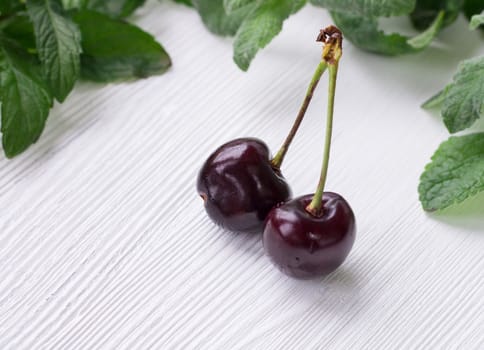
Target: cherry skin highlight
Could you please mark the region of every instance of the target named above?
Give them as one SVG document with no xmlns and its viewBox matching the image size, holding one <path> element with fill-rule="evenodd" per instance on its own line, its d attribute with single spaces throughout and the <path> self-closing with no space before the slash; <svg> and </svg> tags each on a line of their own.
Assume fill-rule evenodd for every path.
<svg viewBox="0 0 484 350">
<path fill-rule="evenodd" d="M 269 149 L 263 141 L 253 138 L 241 138 L 229 142 L 221 146 L 207 159 L 199 173 L 197 181 L 197 189 L 205 204 L 205 208 L 210 218 L 218 225 L 232 231 L 239 232 L 262 232 L 265 218 L 271 209 L 278 204 L 288 200 L 292 194 L 289 187 L 279 170 L 272 168 Z"/>
<path fill-rule="evenodd" d="M 303 279 L 310 279 L 326 275 L 332 272 L 342 264 L 352 248 L 355 238 L 356 227 L 354 213 L 345 199 L 338 194 L 331 192 L 324 192 L 323 197 L 321 215 L 315 216 L 309 213 L 306 209 L 312 199 L 313 195 L 307 195 L 293 199 L 271 210 L 266 220 L 263 236 L 264 249 L 274 264 L 284 273 L 292 277 Z"/>
</svg>

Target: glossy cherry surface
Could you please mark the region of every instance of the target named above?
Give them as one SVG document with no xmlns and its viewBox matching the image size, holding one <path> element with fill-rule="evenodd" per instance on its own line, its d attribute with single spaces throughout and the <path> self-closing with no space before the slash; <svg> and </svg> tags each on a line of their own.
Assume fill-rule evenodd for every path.
<svg viewBox="0 0 484 350">
<path fill-rule="evenodd" d="M 314 195 L 308 195 L 296 198 L 272 210 L 267 217 L 263 237 L 264 249 L 272 261 L 281 271 L 290 276 L 303 279 L 309 279 L 329 274 L 341 265 L 351 250 L 355 239 L 356 226 L 354 213 L 345 199 L 338 194 L 331 192 L 324 192 L 322 204 L 322 215 L 316 216 L 309 213 L 306 208 Z"/>
<path fill-rule="evenodd" d="M 204 199 L 206 211 L 211 219 L 220 226 L 235 232 L 262 232 L 264 221 L 270 210 L 276 205 L 289 199 L 291 195 L 290 188 L 282 175 L 271 166 L 269 150 L 265 143 L 260 140 L 252 138 L 241 138 L 229 142 L 221 146 L 207 159 L 199 173 L 197 183 L 197 189 L 200 195 Z"/>
</svg>

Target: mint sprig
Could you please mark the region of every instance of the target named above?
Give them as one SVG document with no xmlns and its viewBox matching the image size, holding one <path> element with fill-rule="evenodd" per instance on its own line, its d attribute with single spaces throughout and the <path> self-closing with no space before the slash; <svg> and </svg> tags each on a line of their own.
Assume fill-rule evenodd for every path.
<svg viewBox="0 0 484 350">
<path fill-rule="evenodd" d="M 365 50 L 386 55 L 397 55 L 418 52 L 428 47 L 443 27 L 447 26 L 454 22 L 463 7 L 463 0 L 448 0 L 441 2 L 434 0 L 398 0 L 394 1 L 380 0 L 301 0 L 294 1 L 276 0 L 192 0 L 207 28 L 215 34 L 226 36 L 235 36 L 233 60 L 241 70 L 247 70 L 258 51 L 268 45 L 272 40 L 282 29 L 285 20 L 291 15 L 297 12 L 309 2 L 313 5 L 325 8 L 330 11 L 336 24 L 343 32 L 346 38 L 357 46 Z M 420 33 L 412 37 L 396 33 L 386 33 L 379 29 L 379 19 L 383 17 L 401 16 L 408 15 Z"/>
<path fill-rule="evenodd" d="M 453 137 L 442 144 L 432 158 L 432 162 L 427 167 L 421 178 L 419 187 L 420 199 L 425 210 L 431 211 L 444 209 L 453 204 L 458 203 L 484 190 L 484 133 L 475 133 L 475 134 L 459 137 Z M 470 127 L 479 119 L 484 117 L 484 56 L 464 61 L 460 64 L 451 84 L 447 85 L 442 91 L 424 103 L 423 108 L 432 108 L 441 107 L 443 120 L 448 129 L 452 133 L 464 130 Z"/>
<path fill-rule="evenodd" d="M 38 140 L 43 130 L 54 100 L 64 102 L 80 77 L 94 81 L 107 82 L 147 77 L 165 72 L 171 65 L 170 57 L 159 43 L 150 35 L 139 28 L 120 19 L 129 15 L 137 8 L 143 4 L 144 0 L 38 0 L 15 1 L 0 1 L 0 87 L 2 144 L 5 155 L 10 158 L 21 153 Z"/>
</svg>

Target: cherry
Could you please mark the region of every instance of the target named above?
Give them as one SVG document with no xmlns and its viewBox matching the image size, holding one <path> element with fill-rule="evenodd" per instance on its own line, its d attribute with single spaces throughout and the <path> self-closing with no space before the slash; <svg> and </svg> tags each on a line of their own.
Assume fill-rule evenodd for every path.
<svg viewBox="0 0 484 350">
<path fill-rule="evenodd" d="M 316 216 L 309 213 L 306 209 L 312 199 L 313 195 L 307 195 L 293 199 L 274 209 L 268 214 L 263 235 L 263 242 L 266 253 L 277 267 L 286 274 L 293 277 L 304 279 L 326 275 L 332 272 L 341 265 L 349 253 L 354 243 L 356 230 L 355 217 L 351 208 L 345 199 L 338 194 L 331 192 L 324 192 L 322 203 L 322 215 Z"/>
<path fill-rule="evenodd" d="M 203 166 L 198 176 L 197 187 L 199 194 L 204 200 L 207 213 L 214 222 L 227 229 L 238 232 L 253 232 L 262 231 L 264 221 L 269 211 L 277 204 L 288 200 L 291 195 L 289 186 L 278 169 L 272 167 L 268 148 L 263 141 L 252 138 L 242 138 L 228 142 L 217 149 L 208 159 Z"/>
<path fill-rule="evenodd" d="M 293 125 L 283 144 L 274 158 L 270 160 L 269 149 L 263 141 L 252 138 L 242 138 L 231 141 L 221 146 L 206 160 L 199 173 L 197 183 L 198 192 L 205 202 L 205 208 L 210 218 L 220 226 L 236 232 L 262 232 L 265 218 L 271 209 L 282 202 L 286 201 L 292 196 L 289 186 L 283 177 L 280 168 L 291 143 L 303 119 L 318 83 L 327 66 L 323 59 L 318 66 L 313 76 L 301 107 Z"/>
<path fill-rule="evenodd" d="M 329 86 L 327 120 L 322 169 L 316 193 L 296 198 L 271 210 L 266 221 L 263 236 L 264 249 L 275 265 L 283 272 L 290 276 L 298 278 L 311 278 L 325 275 L 333 271 L 342 264 L 352 248 L 355 238 L 356 224 L 352 209 L 343 197 L 333 192 L 324 192 L 328 169 L 332 135 L 335 93 L 338 67 L 342 52 L 342 33 L 335 27 L 331 26 L 321 32 L 318 41 L 324 41 L 323 58 L 329 68 Z"/>
</svg>

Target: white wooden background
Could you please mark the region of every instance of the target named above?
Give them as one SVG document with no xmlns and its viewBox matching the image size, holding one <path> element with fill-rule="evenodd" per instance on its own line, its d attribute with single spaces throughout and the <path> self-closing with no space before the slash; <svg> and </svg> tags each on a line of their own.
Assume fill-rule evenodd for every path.
<svg viewBox="0 0 484 350">
<path fill-rule="evenodd" d="M 56 106 L 40 141 L 27 152 L 10 162 L 0 155 L 0 349 L 484 349 L 484 195 L 437 216 L 422 212 L 416 192 L 419 174 L 440 142 L 449 137 L 439 117 L 419 109 L 419 104 L 449 81 L 459 60 L 477 55 L 483 39 L 468 33 L 463 19 L 455 28 L 443 32 L 437 45 L 421 54 L 389 59 L 365 53 L 346 42 L 338 89 L 334 142 L 328 189 L 344 194 L 357 214 L 358 229 L 355 247 L 343 267 L 327 278 L 308 282 L 293 280 L 278 272 L 264 255 L 259 235 L 235 235 L 216 228 L 207 218 L 195 188 L 196 174 L 204 159 L 221 143 L 240 136 L 260 136 L 275 151 L 288 131 L 321 53 L 314 39 L 320 28 L 331 23 L 325 10 L 308 8 L 288 20 L 283 32 L 255 61 L 248 74 L 240 72 L 231 61 L 231 41 L 207 33 L 194 10 L 168 3 L 153 3 L 138 12 L 134 20 L 162 41 L 174 60 L 174 67 L 166 75 L 133 83 L 105 86 L 81 83 L 65 104 Z M 326 83 L 319 90 L 299 134 L 282 169 L 297 195 L 313 192 L 320 168 Z M 462 47 L 458 54 L 451 49 L 452 44 Z"/>
</svg>

